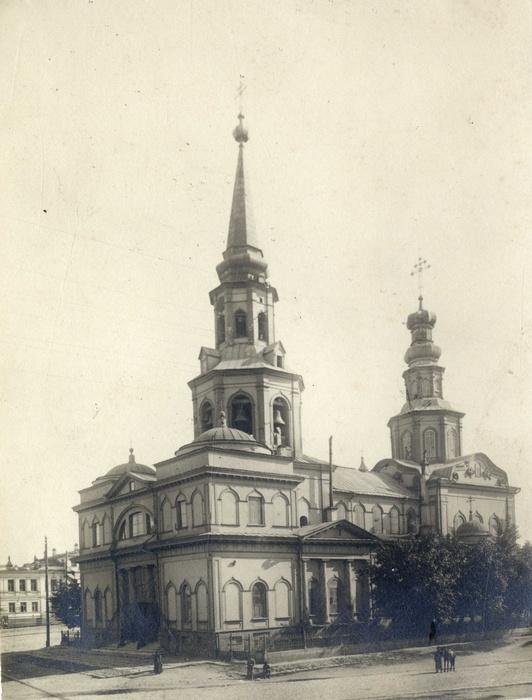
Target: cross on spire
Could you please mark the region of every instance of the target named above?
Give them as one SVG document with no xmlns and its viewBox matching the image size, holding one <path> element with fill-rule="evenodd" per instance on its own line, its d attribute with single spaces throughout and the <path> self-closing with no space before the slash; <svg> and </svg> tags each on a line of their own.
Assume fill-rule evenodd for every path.
<svg viewBox="0 0 532 700">
<path fill-rule="evenodd" d="M 239 85 L 237 89 L 236 99 L 237 98 L 238 99 L 239 109 L 239 113 L 243 113 L 243 96 L 246 89 L 246 86 L 243 81 L 244 77 L 244 75 L 240 74 L 240 78 Z"/>
<path fill-rule="evenodd" d="M 420 311 L 422 309 L 423 295 L 423 272 L 430 268 L 431 266 L 426 259 L 419 257 L 417 261 L 414 265 L 412 270 L 410 274 L 412 276 L 417 275 L 418 279 L 418 290 L 419 294 L 418 298 Z"/>
</svg>

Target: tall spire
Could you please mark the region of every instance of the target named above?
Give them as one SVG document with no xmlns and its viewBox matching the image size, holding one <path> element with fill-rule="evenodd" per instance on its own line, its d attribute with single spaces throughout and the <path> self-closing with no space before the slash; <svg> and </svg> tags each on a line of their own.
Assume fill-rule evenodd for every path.
<svg viewBox="0 0 532 700">
<path fill-rule="evenodd" d="M 257 248 L 255 225 L 253 217 L 249 187 L 246 187 L 246 182 L 244 166 L 244 145 L 248 140 L 248 132 L 243 123 L 244 117 L 242 113 L 238 114 L 239 123 L 232 134 L 239 145 L 239 149 L 233 194 L 232 204 L 227 243 L 227 250 L 249 246 Z"/>
<path fill-rule="evenodd" d="M 223 254 L 224 261 L 217 266 L 217 271 L 221 281 L 242 279 L 249 275 L 256 275 L 265 279 L 267 270 L 267 266 L 257 240 L 255 225 L 253 218 L 249 185 L 246 181 L 244 162 L 244 145 L 249 139 L 248 131 L 244 125 L 244 115 L 239 113 L 238 118 L 239 122 L 232 133 L 239 147 L 226 249 Z"/>
</svg>

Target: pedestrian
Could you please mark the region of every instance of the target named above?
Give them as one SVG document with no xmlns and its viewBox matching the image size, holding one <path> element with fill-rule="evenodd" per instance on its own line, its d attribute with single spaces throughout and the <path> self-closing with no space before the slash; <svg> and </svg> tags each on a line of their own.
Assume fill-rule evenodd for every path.
<svg viewBox="0 0 532 700">
<path fill-rule="evenodd" d="M 441 652 L 439 648 L 437 648 L 434 653 L 433 656 L 435 664 L 435 672 L 437 673 L 441 671 Z"/>
<path fill-rule="evenodd" d="M 254 671 L 255 661 L 254 659 L 251 655 L 248 659 L 247 664 L 247 676 L 246 676 L 248 680 L 254 680 Z"/>
<path fill-rule="evenodd" d="M 447 648 L 445 647 L 441 647 L 441 659 L 442 671 L 444 674 L 447 670 L 448 661 L 447 656 Z"/>
<path fill-rule="evenodd" d="M 266 679 L 271 677 L 271 668 L 267 661 L 265 659 L 263 666 L 262 673 L 262 677 Z"/>
<path fill-rule="evenodd" d="M 162 658 L 162 651 L 163 650 L 159 649 L 155 651 L 154 656 L 154 674 L 158 674 L 162 673 L 163 669 Z"/>
<path fill-rule="evenodd" d="M 450 668 L 449 670 L 454 672 L 455 670 L 456 656 L 455 652 L 451 649 L 450 648 L 448 652 L 449 656 L 449 660 Z"/>
</svg>

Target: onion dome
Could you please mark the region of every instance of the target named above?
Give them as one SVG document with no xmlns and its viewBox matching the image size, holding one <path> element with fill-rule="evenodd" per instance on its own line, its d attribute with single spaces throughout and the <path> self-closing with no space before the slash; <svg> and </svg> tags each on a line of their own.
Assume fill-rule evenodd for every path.
<svg viewBox="0 0 532 700">
<path fill-rule="evenodd" d="M 247 129 L 243 125 L 244 116 L 241 112 L 238 115 L 239 124 L 235 128 L 233 132 L 233 137 L 239 144 L 247 142 L 249 138 Z"/>
<path fill-rule="evenodd" d="M 111 479 L 117 479 L 127 473 L 148 475 L 151 476 L 155 476 L 155 470 L 152 466 L 136 463 L 133 447 L 128 451 L 130 452 L 128 462 L 116 466 L 111 469 L 103 476 L 95 480 L 97 481 Z"/>
<path fill-rule="evenodd" d="M 203 432 L 192 442 L 183 446 L 176 451 L 176 455 L 181 455 L 198 449 L 204 447 L 213 447 L 219 449 L 246 451 L 262 454 L 271 454 L 271 450 L 266 445 L 255 440 L 253 436 L 240 430 L 226 426 L 226 420 L 225 413 L 222 411 L 220 415 L 220 424 Z"/>
<path fill-rule="evenodd" d="M 441 355 L 441 349 L 432 340 L 432 330 L 434 327 L 437 319 L 436 314 L 423 308 L 422 304 L 423 300 L 423 296 L 419 296 L 419 307 L 417 311 L 409 315 L 407 319 L 407 327 L 411 332 L 412 338 L 412 342 L 405 355 L 405 361 L 408 365 L 431 364 L 436 364 Z"/>
<path fill-rule="evenodd" d="M 461 541 L 465 543 L 475 544 L 490 536 L 488 529 L 481 523 L 477 520 L 469 520 L 458 527 L 456 531 L 456 537 Z"/>
</svg>

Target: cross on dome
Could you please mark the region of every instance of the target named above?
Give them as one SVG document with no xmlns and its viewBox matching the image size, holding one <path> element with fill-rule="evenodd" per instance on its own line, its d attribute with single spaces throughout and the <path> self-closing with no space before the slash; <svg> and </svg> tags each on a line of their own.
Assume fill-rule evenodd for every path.
<svg viewBox="0 0 532 700">
<path fill-rule="evenodd" d="M 423 272 L 430 268 L 431 266 L 426 259 L 419 257 L 417 261 L 414 265 L 412 270 L 410 274 L 412 276 L 417 275 L 418 279 L 418 290 L 419 294 L 418 298 L 419 302 L 419 310 L 423 309 L 422 305 L 423 299 Z"/>
</svg>

